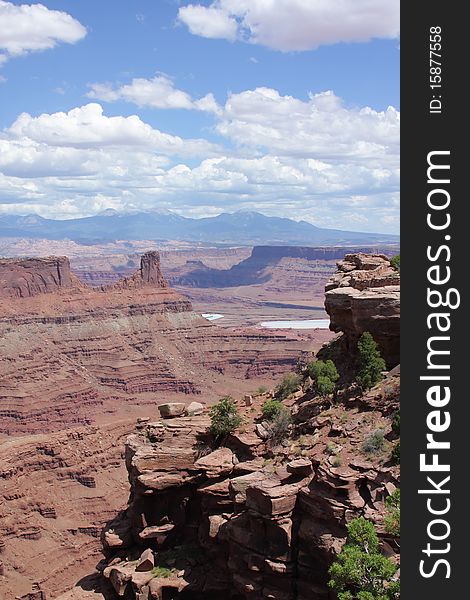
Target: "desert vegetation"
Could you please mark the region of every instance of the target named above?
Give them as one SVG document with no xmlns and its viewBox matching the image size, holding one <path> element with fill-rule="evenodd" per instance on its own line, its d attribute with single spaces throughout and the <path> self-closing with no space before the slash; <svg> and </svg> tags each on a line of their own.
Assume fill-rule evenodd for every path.
<svg viewBox="0 0 470 600">
<path fill-rule="evenodd" d="M 211 408 L 210 415 L 211 420 L 210 431 L 218 442 L 219 441 L 237 429 L 242 424 L 242 419 L 234 400 L 231 396 L 225 396 L 216 404 Z"/>
<path fill-rule="evenodd" d="M 376 342 L 370 333 L 366 331 L 361 336 L 357 345 L 357 375 L 356 379 L 361 388 L 365 390 L 369 389 L 379 382 L 383 377 L 382 373 L 386 368 L 385 362 L 381 355 Z"/>
<path fill-rule="evenodd" d="M 399 581 L 395 581 L 394 577 L 398 569 L 392 561 L 381 554 L 379 544 L 379 540 L 374 525 L 365 518 L 361 517 L 351 521 L 348 525 L 348 538 L 336 560 L 329 570 L 330 578 L 329 587 L 336 592 L 338 600 L 397 600 L 400 596 L 400 588 Z"/>
</svg>

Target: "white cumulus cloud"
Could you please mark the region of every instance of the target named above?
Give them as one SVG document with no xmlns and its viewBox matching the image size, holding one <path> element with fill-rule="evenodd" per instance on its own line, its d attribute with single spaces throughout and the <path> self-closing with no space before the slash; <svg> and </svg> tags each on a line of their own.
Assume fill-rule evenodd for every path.
<svg viewBox="0 0 470 600">
<path fill-rule="evenodd" d="M 212 6 L 208 7 L 200 5 L 190 5 L 180 8 L 178 14 L 180 21 L 187 25 L 189 29 L 193 34 L 207 38 L 222 39 L 233 41 L 237 38 L 238 30 L 238 24 L 233 14 L 226 10 L 222 3 L 216 2 Z"/>
<path fill-rule="evenodd" d="M 55 10 L 51 10 L 41 4 L 28 4 L 16 5 L 10 2 L 0 0 L 0 63 L 5 61 L 9 57 L 19 56 L 30 52 L 43 50 L 52 48 L 61 42 L 74 44 L 86 36 L 86 29 L 81 23 L 66 12 Z"/>
<path fill-rule="evenodd" d="M 27 113 L 21 113 L 6 133 L 15 138 L 25 138 L 52 146 L 59 146 L 75 148 L 136 147 L 146 148 L 150 151 L 172 155 L 197 155 L 214 153 L 216 149 L 214 145 L 202 139 L 185 139 L 165 133 L 144 122 L 136 114 L 127 117 L 119 116 L 108 117 L 104 114 L 102 106 L 96 103 L 91 103 L 75 108 L 66 113 L 60 112 L 49 114 L 44 114 L 34 117 Z"/>
<path fill-rule="evenodd" d="M 399 112 L 391 106 L 385 111 L 376 111 L 368 107 L 358 108 L 349 108 L 343 105 L 342 100 L 331 91 L 311 95 L 307 102 L 291 96 L 281 96 L 277 90 L 263 87 L 229 95 L 216 128 L 218 132 L 238 145 L 266 151 L 280 155 L 294 155 L 306 157 L 319 157 L 332 160 L 343 159 L 354 159 L 384 161 L 386 156 L 398 158 L 400 122 Z"/>
<path fill-rule="evenodd" d="M 202 37 L 232 40 L 238 39 L 282 51 L 301 51 L 314 49 L 322 45 L 343 42 L 365 42 L 375 38 L 397 38 L 399 31 L 399 0 L 214 0 L 210 5 L 192 4 L 179 8 L 178 19 L 187 26 L 191 33 Z"/>
<path fill-rule="evenodd" d="M 321 226 L 374 231 L 397 230 L 399 206 L 399 112 L 391 107 L 382 112 L 368 107 L 349 107 L 331 91 L 313 94 L 306 100 L 281 94 L 275 89 L 263 87 L 230 94 L 221 107 L 209 95 L 196 102 L 205 102 L 214 115 L 214 127 L 222 141 L 218 146 L 205 139 L 184 139 L 156 129 L 137 116 L 107 116 L 99 103 L 90 103 L 68 111 L 34 116 L 23 112 L 0 136 L 0 212 L 35 212 L 51 216 L 85 215 L 110 206 L 119 210 L 161 207 L 171 208 L 183 214 L 198 216 L 243 208 L 283 216 L 303 218 Z"/>
<path fill-rule="evenodd" d="M 150 79 L 140 78 L 133 78 L 130 84 L 115 86 L 109 83 L 95 83 L 90 85 L 91 90 L 87 93 L 87 97 L 108 102 L 123 101 L 133 103 L 140 107 L 149 107 L 161 109 L 194 109 L 209 112 L 218 112 L 218 107 L 213 94 L 208 94 L 199 100 L 195 100 L 186 92 L 175 88 L 173 81 L 165 75 L 161 74 Z"/>
</svg>

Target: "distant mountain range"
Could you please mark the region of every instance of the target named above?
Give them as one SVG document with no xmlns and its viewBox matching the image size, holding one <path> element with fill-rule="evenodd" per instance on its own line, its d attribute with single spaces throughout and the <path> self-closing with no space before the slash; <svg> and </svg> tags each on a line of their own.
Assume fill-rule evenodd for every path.
<svg viewBox="0 0 470 600">
<path fill-rule="evenodd" d="M 224 213 L 217 216 L 198 219 L 187 218 L 168 211 L 125 213 L 119 213 L 113 210 L 107 210 L 95 216 L 63 220 L 46 219 L 37 215 L 20 216 L 14 215 L 0 216 L 0 237 L 41 238 L 55 240 L 69 239 L 81 244 L 90 244 L 108 242 L 118 240 L 169 240 L 195 242 L 213 244 L 227 244 L 250 245 L 264 244 L 326 246 L 368 245 L 398 243 L 400 236 L 385 234 L 363 233 L 321 228 L 315 226 L 305 221 L 296 221 L 286 218 L 270 217 L 257 212 L 248 212 Z"/>
</svg>

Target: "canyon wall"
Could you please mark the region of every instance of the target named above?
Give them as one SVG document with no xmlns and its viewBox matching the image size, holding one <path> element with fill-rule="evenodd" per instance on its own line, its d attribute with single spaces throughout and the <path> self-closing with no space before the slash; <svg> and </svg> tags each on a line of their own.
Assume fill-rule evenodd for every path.
<svg viewBox="0 0 470 600">
<path fill-rule="evenodd" d="M 93 570 L 99 559 L 101 530 L 106 522 L 125 507 L 128 491 L 125 480 L 124 441 L 136 420 L 132 419 L 107 425 L 72 428 L 62 432 L 11 438 L 0 444 L 0 558 L 3 568 L 3 575 L 0 579 L 0 598 L 8 600 L 30 592 L 33 582 L 40 584 L 48 600 L 55 598 L 63 590 L 73 586 L 82 574 Z"/>
<path fill-rule="evenodd" d="M 393 367 L 399 363 L 400 319 L 400 276 L 398 271 L 391 266 L 389 258 L 384 255 L 370 255 L 362 254 L 347 254 L 343 261 L 338 262 L 338 272 L 331 277 L 325 288 L 325 308 L 330 317 L 330 329 L 336 332 L 344 332 L 348 350 L 355 355 L 358 338 L 365 331 L 369 331 L 375 339 L 388 366 Z"/>
<path fill-rule="evenodd" d="M 8 598 L 27 593 L 37 581 L 49 600 L 81 580 L 68 598 L 91 598 L 88 574 L 98 561 L 101 534 L 107 560 L 99 568 L 116 593 L 140 600 L 175 598 L 218 600 L 232 590 L 233 599 L 245 600 L 326 598 L 327 568 L 346 538 L 346 524 L 356 516 L 365 515 L 377 524 L 384 548 L 394 556 L 395 543 L 383 530 L 384 500 L 398 484 L 399 468 L 387 464 L 387 456 L 364 457 L 359 450 L 366 436 L 381 427 L 387 439 L 392 435 L 391 418 L 397 407 L 399 378 L 392 372 L 380 388 L 350 403 L 331 407 L 315 396 L 308 384 L 286 401 L 294 416 L 290 437 L 274 448 L 265 438 L 259 414 L 268 394 L 257 395 L 247 407 L 241 397 L 262 382 L 272 382 L 295 365 L 300 355 L 318 349 L 313 339 L 290 332 L 219 329 L 193 312 L 190 302 L 165 285 L 155 252 L 144 256 L 139 270 L 116 284 L 93 290 L 75 281 L 11 299 L 17 283 L 4 284 L 0 305 L 0 401 L 2 432 L 0 455 L 2 478 L 0 525 L 1 594 Z M 330 287 L 332 323 L 354 341 L 360 326 L 390 342 L 397 318 L 396 273 L 389 272 L 385 257 L 367 258 L 362 255 L 346 258 Z M 215 449 L 207 432 L 209 422 L 208 405 L 227 393 L 236 396 L 244 425 L 228 439 L 225 448 Z M 157 405 L 170 399 L 188 404 L 195 399 L 202 402 L 202 414 L 167 420 L 157 418 Z M 350 295 L 379 293 L 389 298 L 371 305 L 358 316 L 354 303 L 335 302 L 335 295 L 351 288 Z M 124 455 L 131 489 L 127 504 Z M 137 417 L 141 418 L 135 433 L 124 442 Z"/>
<path fill-rule="evenodd" d="M 340 404 L 329 410 L 307 390 L 286 401 L 294 415 L 294 425 L 290 436 L 282 445 L 272 444 L 264 438 L 259 415 L 266 395 L 256 396 L 250 409 L 238 402 L 244 421 L 243 428 L 228 437 L 223 447 L 215 448 L 208 432 L 209 418 L 207 414 L 142 423 L 126 442 L 126 461 L 131 489 L 128 508 L 111 521 L 102 536 L 106 561 L 100 568 L 115 590 L 116 597 L 144 600 L 176 599 L 219 600 L 224 597 L 240 600 L 295 600 L 328 599 L 328 568 L 346 540 L 346 524 L 356 517 L 364 516 L 374 522 L 387 552 L 393 557 L 395 542 L 384 530 L 385 499 L 399 484 L 399 468 L 385 464 L 382 456 L 361 456 L 358 447 L 369 434 L 380 426 L 386 435 L 392 435 L 390 417 L 397 408 L 398 378 L 391 374 L 382 388 L 363 398 L 352 412 Z"/>
<path fill-rule="evenodd" d="M 172 283 L 179 286 L 205 288 L 214 288 L 252 285 L 270 282 L 274 283 L 278 279 L 292 278 L 297 274 L 297 285 L 302 284 L 304 279 L 312 286 L 312 269 L 322 272 L 325 263 L 332 262 L 328 276 L 335 270 L 333 261 L 344 258 L 345 255 L 354 251 L 361 252 L 357 249 L 290 246 L 255 246 L 249 257 L 227 269 L 216 269 L 208 267 L 202 262 L 194 261 L 186 264 L 187 272 L 172 276 Z M 306 270 L 306 265 L 310 265 L 308 281 L 302 271 Z"/>
<path fill-rule="evenodd" d="M 67 257 L 49 257 L 47 258 L 32 258 L 19 261 L 14 259 L 0 259 L 0 299 L 11 298 L 26 298 L 70 288 L 74 285 L 79 285 L 79 281 L 71 274 L 69 261 Z"/>
<path fill-rule="evenodd" d="M 66 259 L 2 261 L 0 304 L 0 566 L 0 597 L 9 599 L 21 594 L 30 600 L 55 598 L 93 569 L 100 558 L 100 532 L 105 523 L 125 508 L 128 494 L 123 457 L 125 437 L 132 431 L 137 417 L 156 417 L 158 404 L 170 400 L 187 401 L 196 399 L 206 405 L 235 390 L 242 393 L 274 380 L 293 367 L 303 352 L 316 349 L 316 342 L 306 334 L 218 328 L 192 311 L 191 302 L 167 286 L 161 272 L 158 253 L 144 254 L 139 270 L 113 285 L 92 289 L 73 278 Z M 43 591 L 27 596 L 36 581 Z"/>
<path fill-rule="evenodd" d="M 311 341 L 292 332 L 283 333 L 254 330 L 221 330 L 193 312 L 189 301 L 168 287 L 162 275 L 157 253 L 146 253 L 138 272 L 112 285 L 97 289 L 66 284 L 67 278 L 55 289 L 11 302 L 11 295 L 17 288 L 16 280 L 10 279 L 10 287 L 4 286 L 0 306 L 2 313 L 0 317 L 0 434 L 25 434 L 59 430 L 65 426 L 84 425 L 136 411 L 138 406 L 153 405 L 159 399 L 178 394 L 202 396 L 204 400 L 216 399 L 233 385 L 250 387 L 246 380 L 257 378 L 271 380 L 295 364 L 302 352 L 312 347 Z M 33 270 L 31 261 L 9 261 L 9 271 L 20 272 L 27 264 L 33 281 L 40 275 Z M 60 259 L 58 263 L 67 274 L 68 261 Z"/>
</svg>

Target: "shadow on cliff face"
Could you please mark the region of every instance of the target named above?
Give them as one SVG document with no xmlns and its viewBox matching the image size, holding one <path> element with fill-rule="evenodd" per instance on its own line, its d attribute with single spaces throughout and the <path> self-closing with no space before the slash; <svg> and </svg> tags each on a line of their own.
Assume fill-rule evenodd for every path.
<svg viewBox="0 0 470 600">
<path fill-rule="evenodd" d="M 259 285 L 265 283 L 271 279 L 272 275 L 264 270 L 276 265 L 284 258 L 304 259 L 309 261 L 320 260 L 331 260 L 342 259 L 348 252 L 352 252 L 352 248 L 321 248 L 289 246 L 255 246 L 250 257 L 226 270 L 207 267 L 200 261 L 193 261 L 195 268 L 189 273 L 171 281 L 175 285 L 203 288 L 221 288 L 238 286 Z"/>
<path fill-rule="evenodd" d="M 75 587 L 80 588 L 85 591 L 100 593 L 103 597 L 104 600 L 116 600 L 117 596 L 112 587 L 99 573 L 93 573 L 82 578 L 76 583 Z"/>
</svg>

